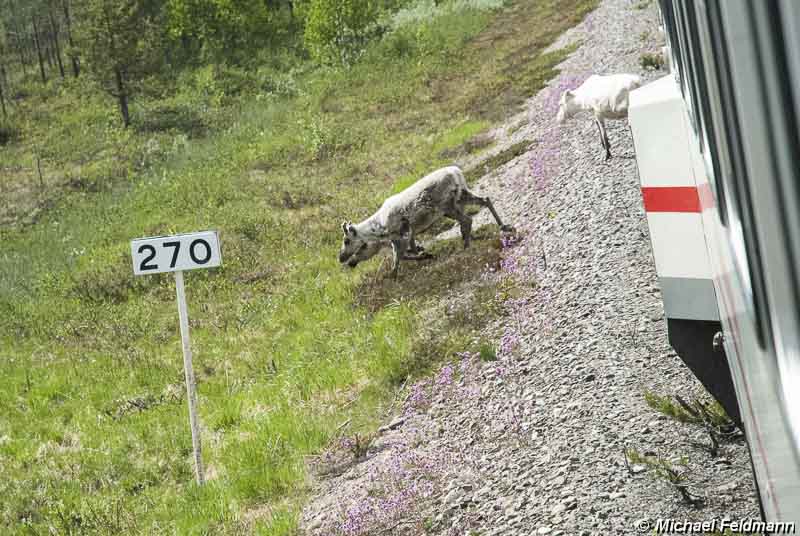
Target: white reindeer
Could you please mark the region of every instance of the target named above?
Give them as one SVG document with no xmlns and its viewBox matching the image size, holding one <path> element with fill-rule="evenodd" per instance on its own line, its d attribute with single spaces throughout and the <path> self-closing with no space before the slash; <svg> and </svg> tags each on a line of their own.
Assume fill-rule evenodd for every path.
<svg viewBox="0 0 800 536">
<path fill-rule="evenodd" d="M 641 86 L 642 82 L 639 76 L 627 74 L 606 75 L 591 75 L 578 89 L 565 91 L 561 97 L 557 117 L 557 121 L 561 124 L 580 111 L 592 111 L 600 133 L 601 144 L 605 150 L 605 161 L 609 160 L 611 156 L 610 143 L 607 136 L 605 125 L 605 119 L 626 119 L 628 114 L 628 100 L 630 91 Z"/>
<path fill-rule="evenodd" d="M 490 199 L 478 196 L 469 191 L 462 171 L 458 167 L 452 166 L 439 169 L 422 178 L 403 191 L 388 198 L 377 212 L 365 220 L 355 225 L 348 221 L 342 223 L 343 241 L 338 261 L 351 267 L 376 255 L 383 247 L 391 245 L 393 253 L 392 274 L 397 277 L 400 260 L 420 260 L 430 257 L 415 240 L 415 236 L 428 228 L 440 217 L 445 216 L 459 222 L 465 249 L 470 245 L 472 218 L 464 212 L 465 205 L 478 205 L 488 208 L 502 230 L 510 232 L 514 229 L 503 223 L 494 208 Z"/>
</svg>

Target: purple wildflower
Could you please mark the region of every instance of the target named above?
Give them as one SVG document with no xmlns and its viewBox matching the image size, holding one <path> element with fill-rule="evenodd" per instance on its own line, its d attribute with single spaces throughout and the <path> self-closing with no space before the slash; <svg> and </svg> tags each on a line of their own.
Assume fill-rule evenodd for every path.
<svg viewBox="0 0 800 536">
<path fill-rule="evenodd" d="M 443 367 L 439 372 L 436 377 L 435 382 L 438 387 L 451 387 L 453 383 L 454 375 L 454 368 L 448 364 Z"/>
<path fill-rule="evenodd" d="M 519 345 L 520 341 L 519 336 L 514 328 L 507 327 L 502 337 L 501 338 L 499 352 L 501 356 L 510 356 Z"/>
</svg>

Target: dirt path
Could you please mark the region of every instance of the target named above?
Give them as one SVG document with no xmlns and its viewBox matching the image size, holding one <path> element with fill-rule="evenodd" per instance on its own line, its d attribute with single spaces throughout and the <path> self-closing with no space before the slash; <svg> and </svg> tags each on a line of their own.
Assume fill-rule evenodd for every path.
<svg viewBox="0 0 800 536">
<path fill-rule="evenodd" d="M 304 513 L 304 528 L 312 534 L 441 534 L 520 535 L 637 534 L 636 521 L 672 518 L 692 520 L 755 516 L 758 512 L 745 444 L 741 440 L 724 444 L 715 458 L 697 444 L 710 443 L 702 428 L 672 422 L 647 406 L 642 393 L 680 394 L 686 398 L 703 397 L 703 390 L 668 346 L 666 328 L 640 195 L 631 138 L 625 124 L 611 125 L 609 133 L 615 158 L 604 164 L 594 124 L 582 117 L 558 129 L 553 120 L 559 93 L 593 73 L 634 72 L 651 79 L 665 74 L 640 71 L 639 54 L 658 48 L 655 2 L 606 0 L 584 22 L 563 36 L 555 46 L 582 43 L 561 67 L 561 75 L 527 103 L 526 110 L 495 132 L 499 151 L 523 140 L 536 141 L 528 152 L 480 180 L 478 190 L 491 196 L 500 211 L 521 230 L 520 239 L 506 248 L 502 275 L 520 282 L 517 295 L 505 302 L 509 314 L 485 332 L 500 336 L 497 362 L 463 355 L 460 364 L 444 366 L 432 379 L 412 387 L 401 417 L 387 425 L 365 459 L 321 480 L 317 494 Z M 701 506 L 684 503 L 674 485 L 643 465 L 627 463 L 624 451 L 631 448 L 665 462 L 686 474 L 690 492 L 704 500 Z M 475 224 L 488 223 L 488 214 L 480 214 Z"/>
</svg>

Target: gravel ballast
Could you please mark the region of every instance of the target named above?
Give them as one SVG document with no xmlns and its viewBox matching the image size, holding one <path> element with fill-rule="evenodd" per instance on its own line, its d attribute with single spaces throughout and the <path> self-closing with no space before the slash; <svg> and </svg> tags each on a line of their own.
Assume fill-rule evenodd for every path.
<svg viewBox="0 0 800 536">
<path fill-rule="evenodd" d="M 520 240 L 506 249 L 503 266 L 510 276 L 536 285 L 520 285 L 521 293 L 506 303 L 509 314 L 485 330 L 499 342 L 498 361 L 485 362 L 471 355 L 441 370 L 425 384 L 413 386 L 402 415 L 390 415 L 368 455 L 317 481 L 314 497 L 303 512 L 302 525 L 308 534 L 593 535 L 653 533 L 639 529 L 657 519 L 698 520 L 758 517 L 758 508 L 746 444 L 741 439 L 724 443 L 714 457 L 701 444 L 711 444 L 702 427 L 673 422 L 646 405 L 644 391 L 693 399 L 708 396 L 668 345 L 666 327 L 640 191 L 632 140 L 626 122 L 608 123 L 613 159 L 604 163 L 596 127 L 588 116 L 579 116 L 563 126 L 553 125 L 558 94 L 593 73 L 636 73 L 650 81 L 666 73 L 642 71 L 639 56 L 659 48 L 655 2 L 604 0 L 598 9 L 553 45 L 581 44 L 561 66 L 561 75 L 527 103 L 525 111 L 494 132 L 498 152 L 525 139 L 533 142 L 529 151 L 481 179 L 474 190 L 491 197 L 500 214 L 518 228 Z M 695 506 L 685 502 L 673 484 L 649 467 L 626 460 L 626 448 L 663 460 L 685 473 L 689 492 L 703 501 Z M 476 217 L 475 226 L 490 222 L 486 210 Z M 374 482 L 381 481 L 384 493 L 375 496 Z"/>
</svg>

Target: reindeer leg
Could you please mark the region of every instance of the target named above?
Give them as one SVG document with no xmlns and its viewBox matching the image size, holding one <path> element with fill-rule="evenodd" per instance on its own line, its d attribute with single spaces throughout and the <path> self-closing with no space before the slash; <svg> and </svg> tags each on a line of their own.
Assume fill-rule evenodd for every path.
<svg viewBox="0 0 800 536">
<path fill-rule="evenodd" d="M 393 253 L 393 258 L 397 258 L 396 264 L 399 264 L 399 260 L 422 260 L 432 258 L 432 255 L 425 253 L 424 248 L 416 242 L 414 231 L 407 221 L 404 222 L 402 230 L 404 235 L 392 241 Z"/>
<path fill-rule="evenodd" d="M 460 229 L 465 249 L 469 247 L 471 239 L 471 234 L 472 218 L 463 212 L 460 206 L 453 202 L 444 213 L 445 216 L 456 221 L 460 224 Z"/>
<path fill-rule="evenodd" d="M 607 133 L 605 126 L 604 120 L 600 119 L 598 121 L 601 131 L 601 135 L 603 139 L 603 144 L 606 152 L 605 157 L 606 162 L 612 157 L 611 152 L 611 146 L 608 138 Z"/>
<path fill-rule="evenodd" d="M 433 258 L 434 256 L 424 250 L 421 245 L 412 242 L 405 253 L 401 256 L 403 260 L 424 260 Z"/>
<path fill-rule="evenodd" d="M 408 246 L 407 242 L 404 240 L 394 240 L 391 242 L 392 250 L 392 261 L 391 274 L 394 279 L 397 279 L 399 272 L 399 267 L 401 259 L 404 257 L 404 253 Z"/>
<path fill-rule="evenodd" d="M 434 257 L 432 254 L 425 252 L 413 254 L 404 254 L 402 257 L 403 260 L 411 260 L 418 261 L 430 259 Z"/>
<path fill-rule="evenodd" d="M 409 232 L 409 242 L 408 253 L 416 255 L 420 255 L 424 253 L 424 248 L 417 242 L 415 238 L 415 233 L 412 227 Z"/>
<path fill-rule="evenodd" d="M 502 231 L 507 232 L 514 232 L 513 226 L 504 224 L 495 209 L 489 197 L 481 197 L 474 194 L 468 190 L 465 190 L 462 194 L 460 202 L 462 204 L 476 204 L 480 206 L 488 208 Z"/>
<path fill-rule="evenodd" d="M 601 144 L 605 152 L 605 160 L 608 160 L 610 157 L 610 149 L 607 144 L 607 138 L 605 134 L 605 130 L 603 122 L 599 118 L 595 117 L 595 124 L 597 125 L 599 133 Z"/>
</svg>

